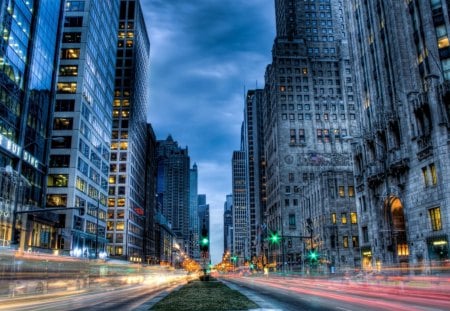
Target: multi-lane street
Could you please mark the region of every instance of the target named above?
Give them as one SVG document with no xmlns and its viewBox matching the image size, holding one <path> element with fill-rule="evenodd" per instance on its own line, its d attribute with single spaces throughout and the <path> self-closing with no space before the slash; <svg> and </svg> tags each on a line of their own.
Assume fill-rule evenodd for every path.
<svg viewBox="0 0 450 311">
<path fill-rule="evenodd" d="M 450 310 L 450 285 L 447 278 L 441 278 L 441 282 L 437 283 L 435 278 L 432 282 L 426 278 L 411 278 L 385 282 L 379 282 L 367 280 L 329 279 L 317 279 L 294 277 L 269 276 L 271 277 L 227 277 L 223 279 L 242 292 L 248 293 L 265 301 L 270 306 L 280 310 L 292 311 L 307 310 L 400 310 L 408 311 L 421 310 Z"/>
<path fill-rule="evenodd" d="M 1 299 L 0 310 L 9 310 L 7 311 L 19 310 L 23 311 L 28 310 L 38 311 L 61 310 L 110 310 L 140 310 L 138 309 L 148 310 L 146 306 L 151 300 L 159 295 L 169 292 L 185 282 L 180 280 L 179 282 L 175 282 L 163 284 L 157 286 L 149 284 L 142 284 L 124 287 L 89 291 L 84 290 L 78 291 L 68 291 L 45 295 L 36 295 L 11 299 Z"/>
</svg>

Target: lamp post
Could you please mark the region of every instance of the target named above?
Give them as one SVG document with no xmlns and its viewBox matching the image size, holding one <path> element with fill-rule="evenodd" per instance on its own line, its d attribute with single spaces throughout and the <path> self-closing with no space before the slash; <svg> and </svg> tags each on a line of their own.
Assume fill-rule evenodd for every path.
<svg viewBox="0 0 450 311">
<path fill-rule="evenodd" d="M 30 146 L 39 142 L 35 140 L 23 146 L 23 139 L 22 141 L 22 146 L 20 146 L 19 158 L 18 160 L 17 167 L 16 172 L 17 170 L 18 180 L 17 185 L 15 189 L 15 196 L 13 208 L 12 219 L 12 228 L 10 245 L 14 245 L 17 238 L 16 234 L 16 229 L 17 213 L 19 196 L 20 192 L 19 191 L 22 186 L 23 189 L 22 183 L 22 175 L 23 161 L 25 154 L 25 149 Z M 41 139 L 45 142 L 48 140 L 62 141 L 65 138 L 61 137 L 49 137 Z M 19 248 L 20 246 L 20 236 L 19 238 Z"/>
<path fill-rule="evenodd" d="M 100 193 L 99 191 L 97 200 L 96 217 L 96 229 L 95 252 L 95 258 L 98 259 L 98 246 L 99 230 L 98 225 L 99 227 L 99 211 L 100 197 Z"/>
</svg>

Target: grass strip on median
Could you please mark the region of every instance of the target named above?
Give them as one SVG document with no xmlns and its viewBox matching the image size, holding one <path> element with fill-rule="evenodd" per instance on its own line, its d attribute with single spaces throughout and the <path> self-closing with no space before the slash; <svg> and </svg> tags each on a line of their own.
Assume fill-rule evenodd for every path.
<svg viewBox="0 0 450 311">
<path fill-rule="evenodd" d="M 237 291 L 231 289 L 222 283 L 214 280 L 204 282 L 198 281 L 190 282 L 178 290 L 171 293 L 153 306 L 150 310 L 165 310 L 188 311 L 201 311 L 224 310 L 246 310 L 258 308 L 259 306 Z"/>
</svg>

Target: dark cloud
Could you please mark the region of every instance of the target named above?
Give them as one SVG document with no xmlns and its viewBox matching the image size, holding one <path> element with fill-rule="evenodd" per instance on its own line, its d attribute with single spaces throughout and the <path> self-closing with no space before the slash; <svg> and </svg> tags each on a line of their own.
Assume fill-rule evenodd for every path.
<svg viewBox="0 0 450 311">
<path fill-rule="evenodd" d="M 232 151 L 239 148 L 240 131 L 243 114 L 245 90 L 263 86 L 264 69 L 271 60 L 272 43 L 275 35 L 274 16 L 274 2 L 270 0 L 195 0 L 191 1 L 179 0 L 141 0 L 151 43 L 151 66 L 149 120 L 153 125 L 158 139 L 165 139 L 169 133 L 182 146 L 188 146 L 192 164 L 196 162 L 199 167 L 199 191 L 206 194 L 211 207 L 211 226 L 219 229 L 212 236 L 213 241 L 222 241 L 222 224 L 223 204 L 226 194 L 231 193 L 231 161 Z M 213 260 L 220 260 L 222 250 L 216 248 Z M 214 243 L 220 246 L 224 243 Z"/>
</svg>

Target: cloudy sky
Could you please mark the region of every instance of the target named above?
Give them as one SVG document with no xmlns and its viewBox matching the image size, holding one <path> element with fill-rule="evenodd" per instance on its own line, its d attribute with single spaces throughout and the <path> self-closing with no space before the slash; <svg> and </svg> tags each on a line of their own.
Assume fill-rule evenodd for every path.
<svg viewBox="0 0 450 311">
<path fill-rule="evenodd" d="M 264 86 L 264 69 L 271 61 L 271 49 L 275 35 L 274 0 L 141 0 L 143 10 L 151 42 L 151 66 L 149 120 L 152 124 L 158 139 L 166 139 L 169 134 L 183 147 L 188 146 L 191 164 L 197 163 L 199 171 L 199 193 L 206 194 L 210 208 L 211 248 L 213 264 L 219 262 L 223 251 L 223 207 L 227 194 L 231 193 L 231 159 L 233 150 L 239 150 L 241 124 L 243 120 L 244 96 L 246 90 Z"/>
</svg>

